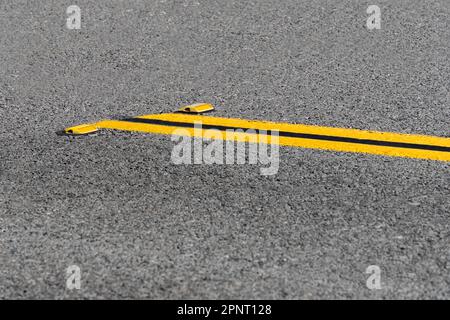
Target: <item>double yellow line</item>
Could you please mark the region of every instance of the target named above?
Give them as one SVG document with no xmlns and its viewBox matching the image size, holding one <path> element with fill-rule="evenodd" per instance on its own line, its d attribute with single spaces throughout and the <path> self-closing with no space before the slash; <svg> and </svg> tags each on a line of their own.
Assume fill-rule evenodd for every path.
<svg viewBox="0 0 450 320">
<path fill-rule="evenodd" d="M 231 130 L 237 130 L 241 132 L 233 135 L 214 135 L 213 139 L 245 141 L 256 141 L 251 139 L 256 137 L 258 141 L 267 141 L 281 145 L 294 147 L 374 154 L 387 156 L 404 157 L 444 161 L 450 161 L 450 138 L 441 137 L 360 130 L 274 122 L 247 120 L 243 119 L 214 117 L 196 114 L 172 113 L 146 115 L 118 120 L 106 120 L 91 124 L 77 126 L 65 129 L 65 133 L 74 135 L 91 133 L 101 129 L 107 129 L 144 132 L 151 133 L 172 135 L 176 129 L 182 128 L 186 130 L 176 130 L 177 134 L 201 137 L 209 130 L 218 130 L 224 133 Z M 270 140 L 271 131 L 277 131 L 279 137 L 276 142 Z M 201 129 L 195 127 L 201 125 Z M 263 135 L 265 139 L 261 139 Z"/>
</svg>

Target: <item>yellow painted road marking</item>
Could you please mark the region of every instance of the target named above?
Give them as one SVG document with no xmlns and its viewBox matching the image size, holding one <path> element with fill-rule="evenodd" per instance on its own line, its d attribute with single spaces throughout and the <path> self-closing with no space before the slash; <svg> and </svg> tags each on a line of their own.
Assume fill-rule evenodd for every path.
<svg viewBox="0 0 450 320">
<path fill-rule="evenodd" d="M 279 137 L 278 144 L 288 146 L 350 152 L 368 153 L 389 156 L 407 157 L 445 161 L 450 161 L 450 138 L 385 132 L 369 131 L 298 124 L 281 123 L 275 122 L 215 117 L 191 114 L 173 113 L 153 114 L 118 120 L 106 120 L 91 124 L 78 126 L 66 129 L 66 132 L 74 134 L 83 134 L 92 132 L 91 128 L 102 129 L 109 129 L 146 132 L 160 134 L 172 134 L 176 128 L 184 128 L 185 135 L 202 137 L 208 129 L 217 129 L 223 131 L 229 129 L 255 129 L 256 133 L 239 133 L 227 138 L 224 133 L 220 139 L 227 140 L 247 141 L 256 135 L 260 142 L 267 141 L 268 133 L 269 137 L 268 143 L 271 143 L 269 130 L 279 130 Z M 195 123 L 203 125 L 201 130 L 194 130 Z M 267 135 L 259 130 L 268 130 Z"/>
</svg>

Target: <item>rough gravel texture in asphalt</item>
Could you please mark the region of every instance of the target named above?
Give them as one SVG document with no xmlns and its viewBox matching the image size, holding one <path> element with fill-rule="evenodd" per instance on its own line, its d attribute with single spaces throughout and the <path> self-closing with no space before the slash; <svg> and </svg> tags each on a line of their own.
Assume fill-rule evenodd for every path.
<svg viewBox="0 0 450 320">
<path fill-rule="evenodd" d="M 72 125 L 109 118 L 171 111 L 185 104 L 206 101 L 216 105 L 215 115 L 376 130 L 449 136 L 450 30 L 448 26 L 450 6 L 449 0 L 353 1 L 254 0 L 250 1 L 189 0 L 133 1 L 47 1 L 1 0 L 0 11 L 0 298 L 250 298 L 254 299 L 387 298 L 450 298 L 450 193 L 450 163 L 282 147 L 279 174 L 261 177 L 258 165 L 173 165 L 170 156 L 174 144 L 169 136 L 105 131 L 86 137 L 63 137 L 54 132 Z M 79 31 L 66 29 L 66 8 L 74 3 L 81 8 L 82 26 Z M 381 6 L 382 30 L 366 29 L 367 7 L 372 3 Z M 81 267 L 81 290 L 66 289 L 66 268 L 72 264 Z M 370 291 L 366 286 L 368 265 L 380 266 L 382 289 Z"/>
</svg>

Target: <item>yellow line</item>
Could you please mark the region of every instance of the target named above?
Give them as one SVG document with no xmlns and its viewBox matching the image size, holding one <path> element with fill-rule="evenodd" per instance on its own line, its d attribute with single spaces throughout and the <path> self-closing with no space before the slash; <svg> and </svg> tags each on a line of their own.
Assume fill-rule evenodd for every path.
<svg viewBox="0 0 450 320">
<path fill-rule="evenodd" d="M 450 138 L 420 135 L 405 134 L 388 132 L 368 131 L 351 129 L 315 126 L 309 125 L 247 120 L 243 119 L 214 117 L 199 115 L 190 115 L 175 113 L 168 114 L 155 114 L 139 116 L 134 119 L 145 119 L 189 123 L 200 123 L 204 125 L 210 125 L 267 130 L 277 130 L 281 132 L 287 132 L 359 139 L 374 140 L 388 142 L 417 144 L 431 146 L 450 147 Z M 268 143 L 275 143 L 286 146 L 350 152 L 366 153 L 391 156 L 417 158 L 433 160 L 450 161 L 450 152 L 387 146 L 312 139 L 293 137 L 279 136 L 279 141 L 270 141 L 270 135 Z M 129 122 L 118 120 L 105 120 L 94 124 L 80 126 L 80 133 L 86 133 L 86 128 L 109 129 L 146 132 L 160 134 L 173 134 L 175 129 L 181 127 L 156 124 Z M 211 138 L 224 140 L 251 141 L 256 135 L 258 142 L 264 142 L 265 135 L 240 133 L 228 137 L 224 134 Z M 203 137 L 208 129 L 197 130 L 185 127 L 183 131 L 178 131 L 178 135 L 183 135 Z"/>
<path fill-rule="evenodd" d="M 206 116 L 196 115 L 188 115 L 172 113 L 155 114 L 139 116 L 136 118 L 152 119 L 181 122 L 200 122 L 203 124 L 250 128 L 266 130 L 273 130 L 294 132 L 301 133 L 317 134 L 355 138 L 400 142 L 423 144 L 442 146 L 446 146 L 450 147 L 450 138 L 445 138 L 432 136 L 404 134 L 388 132 L 369 131 L 354 129 L 327 127 L 299 124 L 280 123 L 276 122 L 249 120 L 233 118 L 226 118 Z"/>
</svg>

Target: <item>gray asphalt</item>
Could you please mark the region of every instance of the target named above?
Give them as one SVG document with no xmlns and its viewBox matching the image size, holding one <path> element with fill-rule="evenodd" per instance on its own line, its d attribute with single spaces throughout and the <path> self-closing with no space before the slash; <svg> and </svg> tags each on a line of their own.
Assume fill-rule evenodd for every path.
<svg viewBox="0 0 450 320">
<path fill-rule="evenodd" d="M 262 177 L 256 165 L 173 165 L 169 158 L 174 144 L 168 136 L 118 132 L 102 132 L 88 137 L 61 137 L 54 133 L 68 126 L 112 117 L 168 112 L 186 104 L 205 101 L 216 105 L 215 115 L 376 130 L 449 136 L 450 2 L 446 0 L 372 1 L 325 1 L 279 0 L 228 1 L 211 0 L 157 1 L 47 1 L 3 0 L 0 4 L 0 299 L 121 298 L 171 299 L 186 298 L 319 299 L 450 298 L 450 253 L 449 248 L 450 164 L 442 162 L 282 147 L 280 169 L 276 176 Z M 67 30 L 65 8 L 76 3 L 82 10 L 82 30 Z M 367 7 L 371 4 L 379 4 L 382 14 L 382 30 L 366 30 Z M 66 267 L 76 264 L 81 268 L 81 290 L 66 289 Z M 366 286 L 368 265 L 380 266 L 382 289 L 370 291 Z"/>
</svg>

